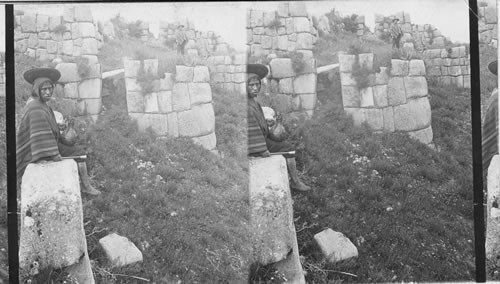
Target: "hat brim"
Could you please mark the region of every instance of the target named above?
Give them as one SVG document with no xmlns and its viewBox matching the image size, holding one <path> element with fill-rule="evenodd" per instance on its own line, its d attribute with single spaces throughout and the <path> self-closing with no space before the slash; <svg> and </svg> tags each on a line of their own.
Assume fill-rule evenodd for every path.
<svg viewBox="0 0 500 284">
<path fill-rule="evenodd" d="M 252 73 L 257 75 L 261 79 L 265 77 L 266 77 L 269 72 L 268 67 L 262 64 L 247 64 L 247 73 Z"/>
<path fill-rule="evenodd" d="M 49 78 L 52 82 L 53 83 L 57 82 L 60 78 L 61 77 L 61 73 L 56 69 L 52 68 L 35 68 L 25 72 L 23 75 L 24 79 L 31 84 L 38 78 L 43 77 Z"/>
<path fill-rule="evenodd" d="M 489 71 L 495 75 L 497 75 L 498 64 L 497 60 L 493 61 L 488 64 L 488 67 Z"/>
</svg>

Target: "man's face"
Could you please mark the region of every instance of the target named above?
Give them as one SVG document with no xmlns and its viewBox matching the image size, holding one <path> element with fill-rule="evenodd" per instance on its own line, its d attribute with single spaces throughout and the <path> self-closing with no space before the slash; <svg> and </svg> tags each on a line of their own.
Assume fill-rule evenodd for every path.
<svg viewBox="0 0 500 284">
<path fill-rule="evenodd" d="M 46 102 L 50 100 L 52 97 L 53 90 L 53 86 L 52 84 L 47 82 L 42 85 L 39 90 L 40 99 L 42 102 Z"/>
<path fill-rule="evenodd" d="M 257 96 L 260 93 L 261 85 L 260 81 L 258 79 L 254 78 L 255 79 L 250 79 L 247 83 L 247 93 L 249 97 L 253 98 Z"/>
</svg>

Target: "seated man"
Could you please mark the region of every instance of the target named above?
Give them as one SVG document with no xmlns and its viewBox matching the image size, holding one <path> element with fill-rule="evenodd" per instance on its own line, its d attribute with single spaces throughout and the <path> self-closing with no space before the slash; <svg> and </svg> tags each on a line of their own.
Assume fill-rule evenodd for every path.
<svg viewBox="0 0 500 284">
<path fill-rule="evenodd" d="M 16 139 L 17 171 L 17 176 L 18 182 L 20 182 L 26 168 L 29 163 L 36 163 L 44 161 L 61 161 L 62 157 L 82 155 L 84 154 L 82 150 L 68 142 L 60 133 L 53 111 L 46 103 L 52 98 L 54 84 L 62 76 L 58 70 L 51 68 L 35 68 L 25 72 L 24 77 L 26 81 L 33 85 L 30 99 L 24 108 Z M 87 171 L 86 163 L 78 161 L 78 168 L 83 187 L 82 191 L 88 194 L 97 195 L 101 192 L 91 186 Z"/>
<path fill-rule="evenodd" d="M 248 114 L 248 147 L 249 155 L 253 156 L 268 157 L 274 152 L 289 152 L 294 150 L 292 146 L 286 142 L 275 141 L 270 138 L 268 126 L 261 107 L 259 103 L 255 99 L 259 93 L 261 88 L 261 79 L 267 75 L 268 71 L 266 66 L 259 64 L 247 64 L 247 71 L 248 75 L 247 80 Z M 291 188 L 300 191 L 306 191 L 310 190 L 310 187 L 304 184 L 299 180 L 297 172 L 295 159 L 294 155 L 286 154 L 285 155 L 288 171 L 291 178 Z"/>
</svg>

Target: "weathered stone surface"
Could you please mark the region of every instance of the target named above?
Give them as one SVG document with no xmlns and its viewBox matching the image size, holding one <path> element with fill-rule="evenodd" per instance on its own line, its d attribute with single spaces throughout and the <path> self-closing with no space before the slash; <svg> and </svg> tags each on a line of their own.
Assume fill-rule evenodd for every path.
<svg viewBox="0 0 500 284">
<path fill-rule="evenodd" d="M 300 75 L 294 78 L 293 83 L 294 92 L 298 94 L 302 94 L 315 93 L 316 91 L 316 83 L 317 75 L 313 73 L 309 73 L 311 74 L 306 74 Z"/>
<path fill-rule="evenodd" d="M 408 132 L 408 135 L 413 138 L 425 144 L 428 144 L 432 142 L 433 140 L 433 134 L 432 127 L 430 126 L 426 128 L 421 130 L 413 131 Z"/>
<path fill-rule="evenodd" d="M 378 86 L 374 86 L 373 89 L 373 97 L 374 105 L 377 107 L 386 107 L 388 104 L 388 98 L 387 94 L 388 90 L 387 89 L 387 85 L 380 85 Z"/>
<path fill-rule="evenodd" d="M 316 101 L 317 97 L 316 94 L 301 94 L 300 96 L 299 94 L 300 100 L 300 105 L 303 110 L 314 110 L 316 105 Z"/>
<path fill-rule="evenodd" d="M 189 91 L 191 105 L 192 104 L 208 103 L 212 101 L 212 93 L 211 88 L 209 83 L 188 83 L 188 87 Z"/>
<path fill-rule="evenodd" d="M 22 32 L 35 32 L 37 31 L 36 20 L 36 15 L 28 13 L 27 13 L 21 16 L 21 26 Z"/>
<path fill-rule="evenodd" d="M 81 6 L 76 6 L 74 7 L 74 11 L 75 21 L 80 22 L 93 22 L 92 12 L 90 6 L 86 5 L 79 5 Z"/>
<path fill-rule="evenodd" d="M 76 23 L 72 23 L 71 26 L 72 37 L 73 39 L 85 37 L 95 37 L 96 35 L 96 29 L 93 23 L 87 22 L 78 22 Z"/>
<path fill-rule="evenodd" d="M 60 83 L 75 82 L 76 82 L 80 81 L 80 77 L 78 74 L 77 68 L 77 64 L 75 63 L 60 63 L 54 68 L 56 69 L 61 73 L 61 77 L 59 80 Z"/>
<path fill-rule="evenodd" d="M 94 38 L 84 38 L 82 42 L 82 46 L 81 51 L 82 54 L 95 55 L 98 53 L 98 41 Z"/>
<path fill-rule="evenodd" d="M 75 83 L 68 83 L 64 84 L 64 97 L 66 98 L 70 98 L 77 99 L 78 97 L 78 83 L 74 82 Z"/>
<path fill-rule="evenodd" d="M 204 136 L 194 137 L 192 138 L 193 142 L 203 147 L 208 150 L 212 150 L 216 148 L 216 136 L 214 132 L 211 132 L 213 133 Z"/>
<path fill-rule="evenodd" d="M 143 256 L 139 249 L 129 240 L 125 237 L 117 235 L 116 233 L 112 233 L 103 238 L 99 239 L 99 243 L 106 255 L 112 266 L 119 267 L 143 261 Z"/>
<path fill-rule="evenodd" d="M 360 89 L 361 100 L 360 105 L 362 107 L 373 107 L 374 105 L 373 89 L 372 87 L 368 87 L 366 88 Z"/>
<path fill-rule="evenodd" d="M 352 108 L 344 107 L 344 112 L 345 110 L 346 114 L 351 115 L 352 118 L 355 126 L 359 126 L 363 124 L 366 120 L 364 112 L 365 109 L 361 108 Z"/>
<path fill-rule="evenodd" d="M 83 226 L 83 214 L 77 163 L 73 160 L 64 160 L 59 162 L 50 162 L 43 164 L 28 164 L 22 179 L 21 202 L 19 258 L 19 265 L 21 272 L 29 272 L 31 263 L 38 262 L 40 270 L 48 267 L 61 268 L 77 263 L 81 256 L 87 253 L 85 234 Z"/>
<path fill-rule="evenodd" d="M 168 113 L 173 111 L 172 104 L 172 91 L 161 91 L 157 93 L 158 102 L 158 106 L 159 112 L 164 113 Z"/>
<path fill-rule="evenodd" d="M 359 61 L 360 66 L 368 69 L 368 70 L 372 70 L 373 68 L 373 62 L 374 54 L 372 53 L 368 53 L 364 54 L 360 54 L 358 55 Z"/>
<path fill-rule="evenodd" d="M 497 12 L 495 7 L 486 7 L 485 12 L 484 10 L 485 16 L 485 20 L 487 24 L 497 24 Z"/>
<path fill-rule="evenodd" d="M 149 93 L 144 95 L 144 100 L 145 106 L 144 111 L 147 113 L 155 113 L 159 112 L 158 98 L 158 94 L 155 92 L 151 93 Z"/>
<path fill-rule="evenodd" d="M 394 59 L 392 59 L 391 64 L 392 64 L 391 73 L 394 76 L 406 76 L 408 75 L 409 67 L 408 61 L 404 60 Z"/>
<path fill-rule="evenodd" d="M 393 132 L 395 131 L 393 107 L 390 106 L 383 109 L 382 108 L 383 113 L 384 127 L 383 126 L 384 131 Z"/>
<path fill-rule="evenodd" d="M 281 93 L 286 94 L 290 94 L 294 93 L 293 84 L 293 79 L 291 78 L 285 78 L 280 80 L 279 79 L 279 83 L 278 92 Z"/>
<path fill-rule="evenodd" d="M 48 53 L 46 49 L 42 49 L 38 48 L 40 49 L 36 49 L 35 57 L 36 59 L 41 61 L 48 60 Z"/>
<path fill-rule="evenodd" d="M 195 137 L 200 136 L 207 135 L 214 131 L 215 125 L 215 118 L 212 104 L 208 104 L 196 105 L 192 106 L 191 110 L 180 112 L 177 114 L 179 126 L 179 135 L 186 137 Z"/>
<path fill-rule="evenodd" d="M 270 63 L 271 75 L 274 78 L 280 78 L 291 77 L 295 74 L 292 66 L 292 62 L 291 59 L 287 58 L 275 58 L 277 59 L 273 59 Z"/>
<path fill-rule="evenodd" d="M 73 41 L 71 40 L 66 40 L 62 42 L 62 52 L 64 55 L 68 55 L 72 56 L 73 52 Z"/>
<path fill-rule="evenodd" d="M 500 201 L 500 155 L 494 155 L 488 168 L 487 183 L 487 216 L 486 239 L 485 245 L 486 247 L 486 258 L 493 263 L 498 262 L 497 256 L 500 255 L 500 238 L 497 237 L 500 235 L 500 210 L 497 205 Z"/>
<path fill-rule="evenodd" d="M 135 78 L 125 78 L 125 83 L 126 89 L 129 93 L 130 91 L 134 92 L 142 92 L 142 87 L 140 86 Z"/>
<path fill-rule="evenodd" d="M 100 98 L 101 96 L 102 84 L 102 79 L 98 78 L 93 78 L 95 79 L 88 79 L 80 82 L 78 86 L 78 89 L 79 97 L 82 98 L 86 99 L 91 98 Z"/>
<path fill-rule="evenodd" d="M 418 76 L 420 77 L 404 77 L 404 84 L 405 86 L 407 99 L 426 96 L 428 93 L 427 79 L 423 76 Z"/>
<path fill-rule="evenodd" d="M 289 3 L 284 2 L 286 3 L 279 3 L 278 5 L 277 12 L 279 17 L 287 17 L 289 14 Z"/>
<path fill-rule="evenodd" d="M 312 49 L 313 47 L 313 38 L 312 34 L 308 33 L 297 33 L 296 49 Z"/>
<path fill-rule="evenodd" d="M 340 54 L 338 55 L 340 67 L 340 72 L 352 72 L 352 67 L 354 64 L 355 60 L 355 56 L 353 55 Z"/>
<path fill-rule="evenodd" d="M 351 241 L 340 232 L 336 232 L 329 228 L 315 235 L 314 238 L 322 252 L 325 257 L 329 262 L 334 263 L 356 257 L 358 256 L 358 250 Z"/>
<path fill-rule="evenodd" d="M 296 2 L 289 2 L 289 4 L 288 11 L 290 16 L 295 17 L 307 17 L 307 9 L 305 3 L 298 1 Z"/>
<path fill-rule="evenodd" d="M 45 15 L 37 14 L 36 19 L 36 30 L 37 32 L 48 31 L 49 29 L 49 17 Z"/>
<path fill-rule="evenodd" d="M 255 10 L 251 9 L 250 12 L 249 27 L 252 27 L 263 26 L 263 11 L 259 10 Z"/>
<path fill-rule="evenodd" d="M 360 107 L 361 103 L 361 95 L 359 90 L 357 87 L 349 86 L 342 86 L 342 98 L 344 107 Z"/>
<path fill-rule="evenodd" d="M 141 92 L 129 91 L 127 91 L 127 108 L 129 113 L 134 112 L 143 112 L 144 110 L 144 97 Z"/>
<path fill-rule="evenodd" d="M 389 83 L 387 87 L 388 103 L 393 106 L 402 104 L 406 103 L 406 96 L 403 78 L 399 77 L 394 77 L 389 80 Z"/>
<path fill-rule="evenodd" d="M 207 66 L 195 66 L 194 69 L 194 76 L 193 81 L 196 82 L 208 82 L 210 81 L 210 77 L 209 70 Z"/>
<path fill-rule="evenodd" d="M 344 86 L 357 86 L 357 82 L 356 81 L 352 75 L 352 73 L 340 73 L 341 84 Z"/>
<path fill-rule="evenodd" d="M 194 71 L 194 67 L 190 67 L 181 65 L 177 65 L 176 68 L 176 82 L 191 82 L 193 81 Z"/>
<path fill-rule="evenodd" d="M 173 110 L 176 111 L 181 111 L 190 109 L 191 105 L 189 91 L 188 87 L 188 83 L 176 83 L 173 88 L 172 95 L 172 102 Z"/>
<path fill-rule="evenodd" d="M 421 98 L 408 100 L 407 104 L 400 105 L 394 107 L 394 121 L 396 130 L 408 131 L 419 130 L 430 126 L 431 120 L 431 110 L 429 101 L 427 97 Z"/>
<path fill-rule="evenodd" d="M 85 99 L 85 106 L 86 114 L 92 115 L 96 115 L 100 113 L 102 109 L 102 101 L 99 97 L 98 99 Z"/>
<path fill-rule="evenodd" d="M 310 32 L 310 26 L 309 19 L 306 17 L 295 17 L 293 18 L 294 24 L 295 32 L 299 33 L 302 32 Z"/>
<path fill-rule="evenodd" d="M 158 72 L 158 60 L 156 59 L 144 59 L 143 62 L 144 70 L 147 72 L 145 73 L 157 74 Z"/>
<path fill-rule="evenodd" d="M 179 137 L 178 123 L 177 112 L 167 113 L 167 135 L 175 137 Z"/>
<path fill-rule="evenodd" d="M 412 76 L 426 76 L 425 65 L 423 61 L 424 60 L 411 60 L 409 64 L 409 75 Z"/>
</svg>

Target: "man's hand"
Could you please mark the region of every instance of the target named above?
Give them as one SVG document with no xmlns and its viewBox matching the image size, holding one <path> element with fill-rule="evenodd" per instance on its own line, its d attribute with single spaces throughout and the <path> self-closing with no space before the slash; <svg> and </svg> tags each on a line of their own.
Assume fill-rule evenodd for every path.
<svg viewBox="0 0 500 284">
<path fill-rule="evenodd" d="M 267 149 L 266 151 L 262 152 L 261 157 L 270 157 L 270 153 Z"/>
</svg>

